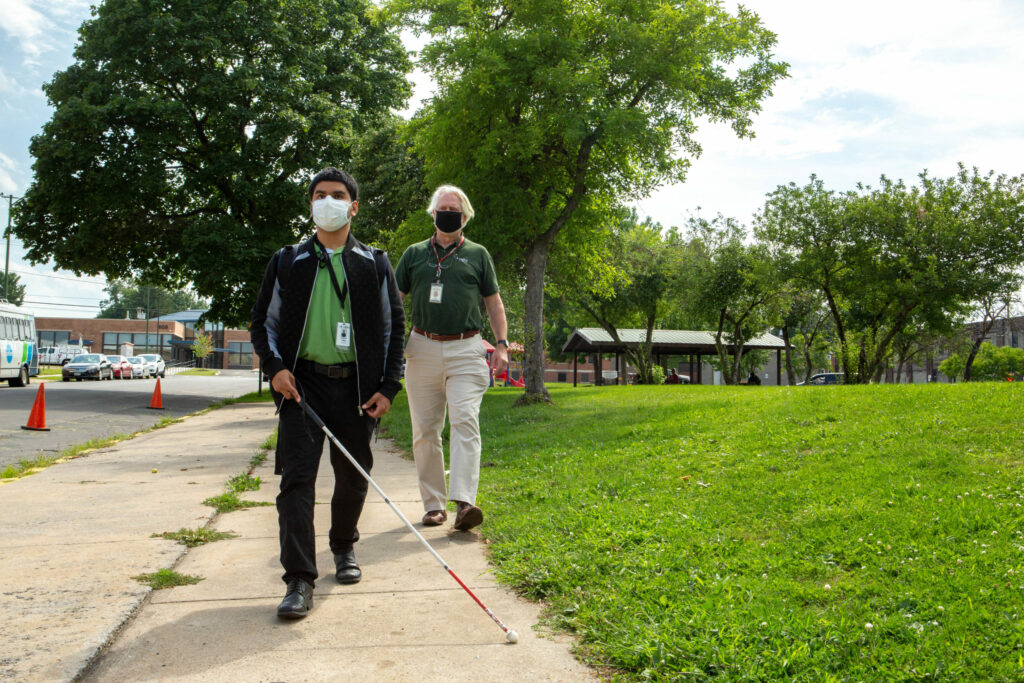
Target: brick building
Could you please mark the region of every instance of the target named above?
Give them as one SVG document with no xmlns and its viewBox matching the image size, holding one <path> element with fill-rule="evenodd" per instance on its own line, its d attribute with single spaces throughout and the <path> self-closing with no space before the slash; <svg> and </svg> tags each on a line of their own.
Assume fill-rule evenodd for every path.
<svg viewBox="0 0 1024 683">
<path fill-rule="evenodd" d="M 195 338 L 195 331 L 199 318 L 206 310 L 188 310 L 148 320 L 121 319 L 36 317 L 37 338 L 40 347 L 56 346 L 81 343 L 95 352 L 107 354 L 118 354 L 122 345 L 128 343 L 133 345 L 133 353 L 158 353 L 169 363 L 182 363 L 194 360 L 191 348 Z M 226 328 L 220 324 L 205 324 L 203 328 L 212 336 L 214 351 L 205 363 L 206 367 L 222 369 L 252 369 L 256 367 L 248 330 Z"/>
</svg>

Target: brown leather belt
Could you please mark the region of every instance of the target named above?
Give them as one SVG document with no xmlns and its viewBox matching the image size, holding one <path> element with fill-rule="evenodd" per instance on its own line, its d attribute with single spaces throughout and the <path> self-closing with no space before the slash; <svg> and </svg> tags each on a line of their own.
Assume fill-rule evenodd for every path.
<svg viewBox="0 0 1024 683">
<path fill-rule="evenodd" d="M 457 334 L 435 334 L 413 327 L 413 332 L 417 333 L 435 341 L 448 341 L 466 339 L 470 338 L 479 334 L 479 330 L 470 330 Z"/>
</svg>

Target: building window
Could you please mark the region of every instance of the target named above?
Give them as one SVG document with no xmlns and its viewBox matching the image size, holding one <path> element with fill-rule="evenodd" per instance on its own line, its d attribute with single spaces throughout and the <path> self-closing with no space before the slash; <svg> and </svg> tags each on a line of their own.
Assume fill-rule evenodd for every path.
<svg viewBox="0 0 1024 683">
<path fill-rule="evenodd" d="M 557 382 L 566 382 L 567 380 L 567 373 L 563 372 L 558 372 L 557 375 Z"/>
<path fill-rule="evenodd" d="M 38 335 L 39 347 L 52 347 L 66 345 L 69 343 L 70 335 L 70 331 L 39 330 Z"/>
<path fill-rule="evenodd" d="M 251 369 L 253 366 L 253 350 L 251 342 L 230 342 L 228 346 L 229 350 L 229 355 L 228 368 L 234 368 Z"/>
</svg>

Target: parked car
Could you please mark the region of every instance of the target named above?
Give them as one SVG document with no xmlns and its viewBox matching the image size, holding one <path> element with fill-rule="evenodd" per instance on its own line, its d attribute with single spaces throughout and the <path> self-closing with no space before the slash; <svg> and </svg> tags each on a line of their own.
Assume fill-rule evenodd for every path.
<svg viewBox="0 0 1024 683">
<path fill-rule="evenodd" d="M 826 373 L 819 373 L 812 375 L 810 379 L 806 382 L 801 382 L 797 384 L 798 386 L 803 385 L 825 385 L 842 384 L 844 383 L 845 373 L 839 372 L 830 372 Z"/>
<path fill-rule="evenodd" d="M 105 357 L 110 361 L 113 375 L 120 379 L 132 379 L 134 374 L 132 365 L 125 356 L 117 355 L 109 355 Z"/>
<path fill-rule="evenodd" d="M 110 361 L 104 356 L 100 354 L 81 354 L 71 359 L 62 369 L 62 381 L 89 379 L 101 380 L 113 378 L 113 371 Z"/>
<path fill-rule="evenodd" d="M 166 371 L 166 367 L 164 359 L 158 354 L 139 354 L 139 357 L 152 364 L 151 374 L 154 376 L 165 377 Z"/>
<path fill-rule="evenodd" d="M 141 357 L 137 356 L 131 356 L 127 358 L 132 367 L 132 378 L 147 378 L 153 375 L 154 364 L 146 361 Z"/>
</svg>

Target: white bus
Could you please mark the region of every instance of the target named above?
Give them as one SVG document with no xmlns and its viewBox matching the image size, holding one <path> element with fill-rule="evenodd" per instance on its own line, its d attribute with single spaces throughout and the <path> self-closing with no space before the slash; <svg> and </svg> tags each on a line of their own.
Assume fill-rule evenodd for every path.
<svg viewBox="0 0 1024 683">
<path fill-rule="evenodd" d="M 34 316 L 12 304 L 0 299 L 0 380 L 6 379 L 11 387 L 21 387 L 29 385 L 30 377 L 39 375 L 39 363 Z"/>
</svg>

